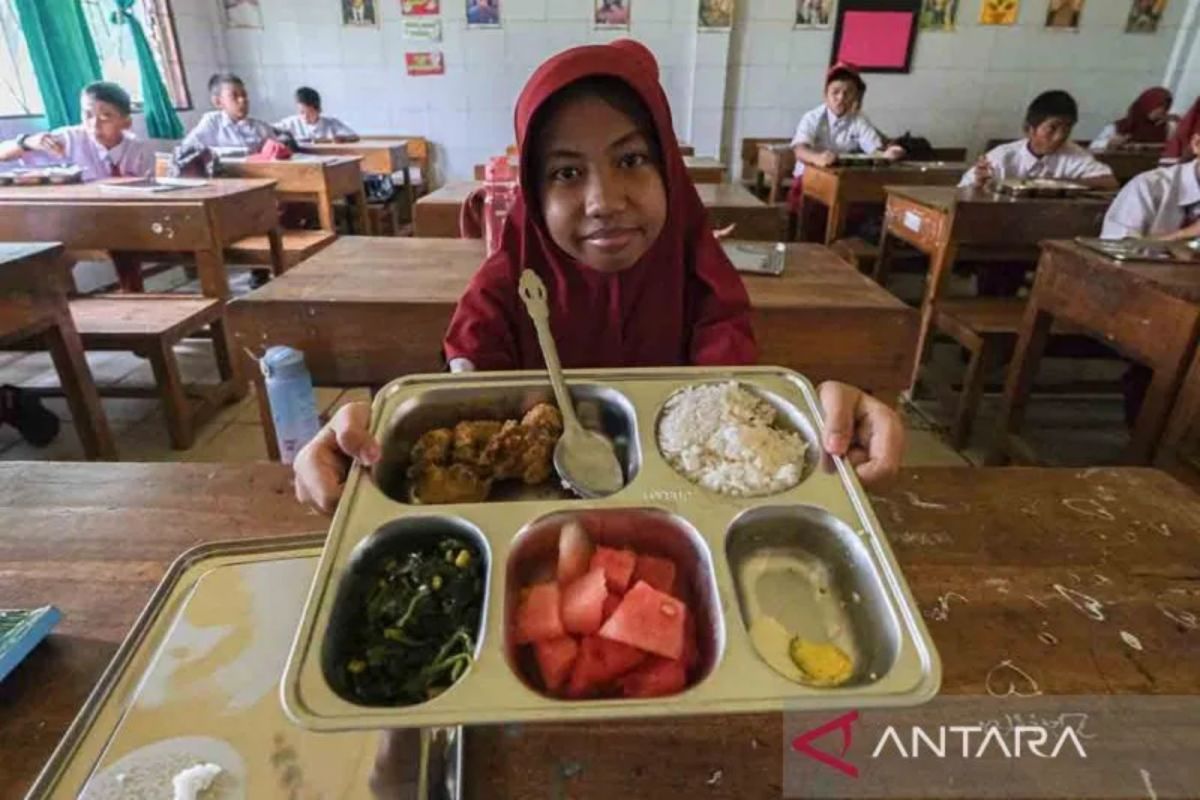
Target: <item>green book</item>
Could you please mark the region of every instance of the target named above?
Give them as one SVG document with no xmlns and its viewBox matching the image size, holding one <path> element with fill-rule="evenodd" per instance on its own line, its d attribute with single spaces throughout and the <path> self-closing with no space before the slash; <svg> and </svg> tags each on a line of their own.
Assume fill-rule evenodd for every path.
<svg viewBox="0 0 1200 800">
<path fill-rule="evenodd" d="M 52 629 L 62 617 L 58 609 L 52 606 L 45 606 L 37 609 L 0 609 L 0 682 L 4 679 Z"/>
</svg>

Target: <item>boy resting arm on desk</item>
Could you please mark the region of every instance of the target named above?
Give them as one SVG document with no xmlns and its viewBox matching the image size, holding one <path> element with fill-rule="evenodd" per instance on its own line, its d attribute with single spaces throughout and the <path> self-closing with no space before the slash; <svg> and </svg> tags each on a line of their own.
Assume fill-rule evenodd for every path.
<svg viewBox="0 0 1200 800">
<path fill-rule="evenodd" d="M 244 147 L 250 155 L 259 152 L 267 141 L 277 138 L 277 133 L 271 125 L 249 116 L 250 103 L 244 82 L 236 75 L 229 73 L 217 73 L 208 81 L 213 105 L 219 109 L 205 114 L 196 126 L 184 139 L 181 146 L 186 150 L 203 147 Z"/>
</svg>

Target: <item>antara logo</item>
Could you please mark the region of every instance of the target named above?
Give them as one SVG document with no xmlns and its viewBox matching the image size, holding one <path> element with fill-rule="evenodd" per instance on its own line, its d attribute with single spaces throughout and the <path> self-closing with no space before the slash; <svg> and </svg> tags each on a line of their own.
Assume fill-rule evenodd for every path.
<svg viewBox="0 0 1200 800">
<path fill-rule="evenodd" d="M 1089 758 L 1075 727 L 1065 726 L 1053 738 L 1047 725 L 1017 725 L 1006 728 L 993 724 L 939 726 L 927 728 L 912 725 L 905 736 L 893 725 L 886 726 L 870 755 L 872 760 L 894 753 L 904 759 L 927 757 L 943 759 L 960 755 L 964 759 L 981 759 L 989 755 L 1012 759 L 1030 756 L 1053 759 L 1069 747 L 1081 759 Z M 859 767 L 845 758 L 853 742 L 854 725 L 859 721 L 859 711 L 851 711 L 797 736 L 790 742 L 793 750 L 852 778 L 859 778 Z M 841 734 L 840 752 L 836 755 L 813 745 L 818 740 L 839 730 Z"/>
</svg>

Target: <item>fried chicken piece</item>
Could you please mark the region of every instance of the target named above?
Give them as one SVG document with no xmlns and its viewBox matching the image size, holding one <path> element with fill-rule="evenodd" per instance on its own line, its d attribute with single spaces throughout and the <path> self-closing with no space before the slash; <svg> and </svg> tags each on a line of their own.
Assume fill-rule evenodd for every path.
<svg viewBox="0 0 1200 800">
<path fill-rule="evenodd" d="M 413 447 L 410 453 L 411 462 L 416 470 L 427 464 L 439 464 L 443 465 L 449 462 L 451 445 L 454 439 L 454 434 L 450 429 L 440 428 L 430 430 L 421 436 Z"/>
<path fill-rule="evenodd" d="M 541 403 L 531 408 L 524 416 L 520 424 L 526 427 L 541 429 L 556 437 L 561 435 L 564 428 L 562 416 L 556 406 L 548 403 Z"/>
<path fill-rule="evenodd" d="M 553 470 L 552 461 L 554 447 L 559 434 L 552 434 L 542 427 L 530 427 L 509 419 L 493 438 L 484 452 L 482 461 L 496 480 L 519 479 L 528 485 L 537 485 L 548 480 Z"/>
<path fill-rule="evenodd" d="M 491 440 L 500 430 L 503 422 L 486 420 L 484 421 L 463 421 L 458 423 L 453 430 L 453 461 L 475 467 L 481 466 L 483 453 Z"/>
<path fill-rule="evenodd" d="M 435 464 L 426 463 L 416 474 L 415 485 L 415 498 L 423 504 L 477 503 L 486 500 L 491 487 L 491 480 L 470 466 L 457 463 L 447 467 Z"/>
</svg>

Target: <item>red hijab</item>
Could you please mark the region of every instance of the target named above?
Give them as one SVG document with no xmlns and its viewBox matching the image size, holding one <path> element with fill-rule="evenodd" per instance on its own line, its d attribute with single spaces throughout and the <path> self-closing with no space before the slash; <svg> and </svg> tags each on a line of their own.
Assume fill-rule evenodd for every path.
<svg viewBox="0 0 1200 800">
<path fill-rule="evenodd" d="M 551 325 L 564 368 L 604 368 L 687 365 L 746 365 L 756 362 L 757 350 L 750 322 L 748 296 L 742 281 L 714 237 L 702 203 L 686 171 L 674 133 L 668 102 L 659 84 L 657 63 L 649 50 L 631 40 L 573 48 L 548 60 L 532 75 L 516 103 L 515 124 L 521 164 L 521 192 L 507 219 L 500 250 L 486 260 L 459 301 L 444 342 L 445 358 L 467 358 L 480 370 L 540 369 L 544 367 L 533 326 L 517 293 L 521 268 L 534 269 L 547 286 Z M 661 150 L 668 203 L 667 218 L 659 238 L 633 267 L 615 274 L 603 274 L 575 261 L 554 243 L 537 208 L 534 144 L 529 133 L 535 114 L 555 93 L 580 79 L 595 76 L 615 76 L 630 86 L 650 113 Z"/>
<path fill-rule="evenodd" d="M 1129 108 L 1125 117 L 1116 121 L 1115 128 L 1119 134 L 1129 137 L 1131 141 L 1142 143 L 1159 143 L 1167 141 L 1168 124 L 1166 118 L 1156 122 L 1149 118 L 1150 113 L 1163 106 L 1169 107 L 1173 99 L 1170 91 L 1162 86 L 1144 90 Z"/>
<path fill-rule="evenodd" d="M 1164 151 L 1164 157 L 1188 160 L 1192 158 L 1191 141 L 1194 134 L 1200 133 L 1200 98 L 1197 99 L 1190 110 L 1186 113 L 1177 126 L 1174 134 L 1168 142 Z"/>
</svg>

